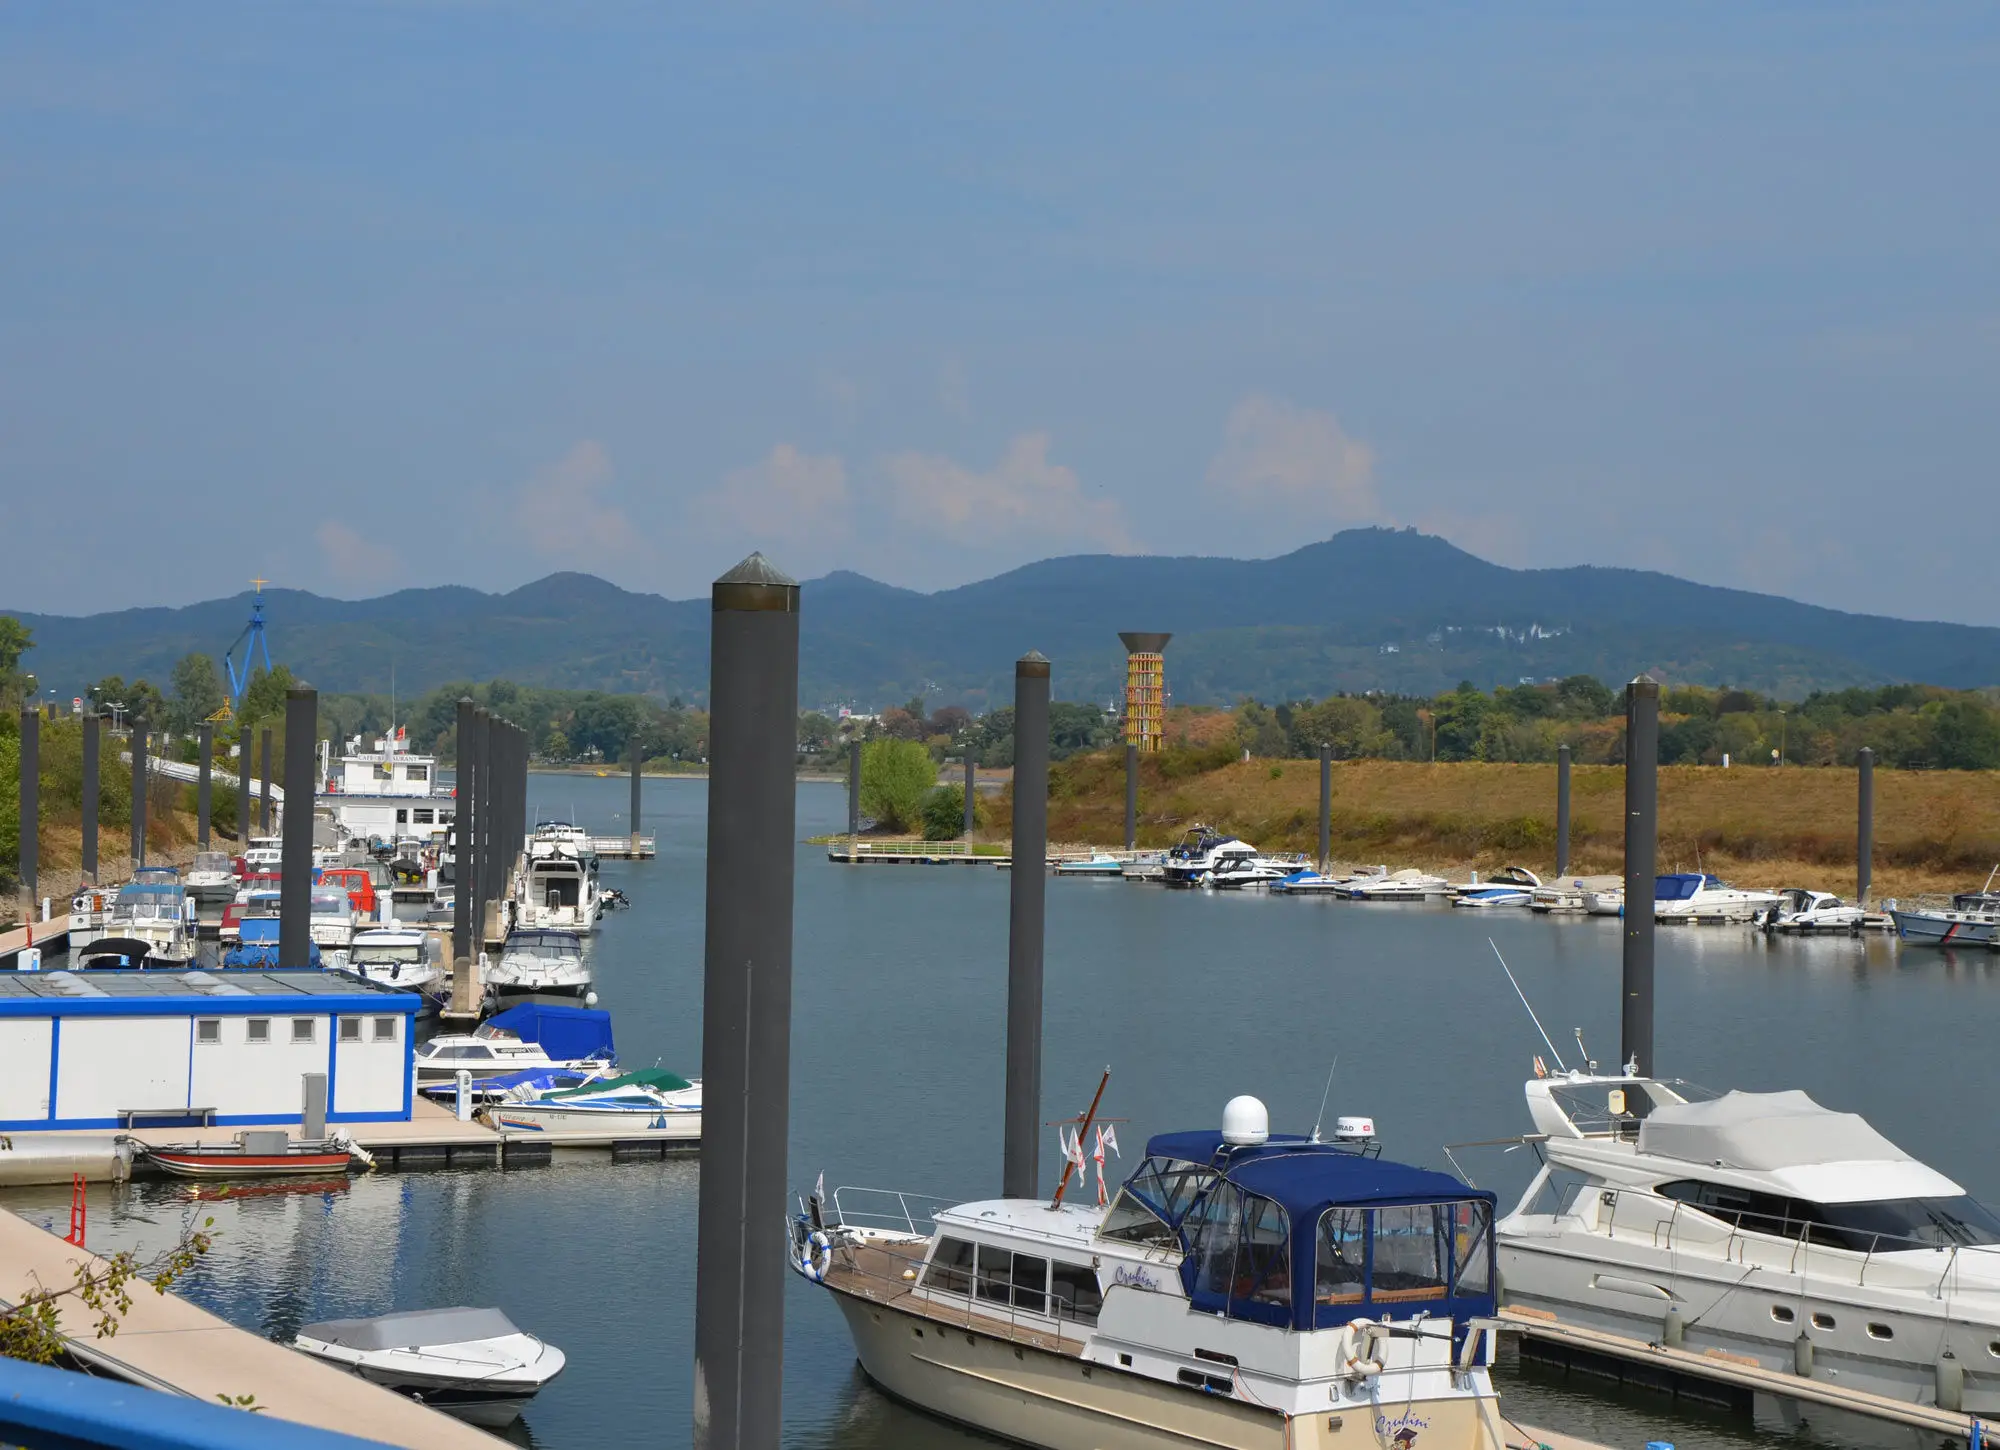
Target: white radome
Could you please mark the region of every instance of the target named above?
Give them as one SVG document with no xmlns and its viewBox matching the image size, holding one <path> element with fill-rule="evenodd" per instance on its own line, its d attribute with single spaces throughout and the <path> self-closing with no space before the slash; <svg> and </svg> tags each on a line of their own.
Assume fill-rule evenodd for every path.
<svg viewBox="0 0 2000 1450">
<path fill-rule="evenodd" d="M 1264 1103 L 1254 1096 L 1242 1095 L 1231 1099 L 1223 1110 L 1221 1132 L 1223 1141 L 1232 1146 L 1251 1146 L 1265 1144 L 1269 1135 L 1268 1111 Z"/>
</svg>

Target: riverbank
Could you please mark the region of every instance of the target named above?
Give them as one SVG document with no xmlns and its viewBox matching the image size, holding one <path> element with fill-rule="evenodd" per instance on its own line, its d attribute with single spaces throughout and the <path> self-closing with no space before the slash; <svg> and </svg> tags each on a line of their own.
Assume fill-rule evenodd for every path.
<svg viewBox="0 0 2000 1450">
<path fill-rule="evenodd" d="M 1554 874 L 1556 768 L 1552 765 L 1363 761 L 1335 762 L 1332 774 L 1332 856 L 1338 861 L 1421 868 L 1451 875 L 1518 862 L 1546 876 Z M 1809 885 L 1846 894 L 1855 890 L 1856 774 L 1851 769 L 1677 767 L 1660 768 L 1660 871 L 1706 869 L 1744 886 Z M 1976 888 L 2000 858 L 2000 781 L 1989 772 L 1878 771 L 1875 777 L 1874 896 Z M 1269 850 L 1317 853 L 1319 772 L 1317 761 L 1252 759 L 1201 771 L 1170 754 L 1142 761 L 1138 837 L 1141 847 L 1165 847 L 1198 821 L 1228 831 Z M 1049 839 L 1113 846 L 1124 844 L 1123 752 L 1104 752 L 1059 762 L 1050 771 Z M 1576 766 L 1572 775 L 1572 874 L 1622 871 L 1623 767 Z M 1011 798 L 1003 794 L 981 839 L 1005 840 L 1011 823 Z"/>
</svg>

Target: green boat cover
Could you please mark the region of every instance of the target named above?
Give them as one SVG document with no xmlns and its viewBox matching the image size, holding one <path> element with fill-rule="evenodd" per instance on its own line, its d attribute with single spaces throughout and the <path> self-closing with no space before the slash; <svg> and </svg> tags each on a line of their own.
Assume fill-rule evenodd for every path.
<svg viewBox="0 0 2000 1450">
<path fill-rule="evenodd" d="M 650 1087 L 663 1092 L 676 1092 L 688 1089 L 693 1085 L 687 1080 L 663 1069 L 649 1069 L 598 1080 L 578 1087 L 543 1094 L 543 1101 L 609 1093 L 636 1086 Z"/>
</svg>

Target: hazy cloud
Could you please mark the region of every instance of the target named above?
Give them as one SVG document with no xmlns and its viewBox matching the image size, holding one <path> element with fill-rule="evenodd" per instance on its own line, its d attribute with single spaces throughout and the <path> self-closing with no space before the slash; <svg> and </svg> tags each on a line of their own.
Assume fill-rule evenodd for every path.
<svg viewBox="0 0 2000 1450">
<path fill-rule="evenodd" d="M 530 549 L 552 563 L 582 569 L 601 568 L 607 559 L 628 554 L 638 546 L 633 524 L 621 508 L 604 500 L 603 493 L 614 471 L 604 446 L 594 440 L 580 440 L 554 464 L 540 471 L 516 492 L 513 513 L 515 523 Z"/>
<path fill-rule="evenodd" d="M 404 570 L 404 559 L 393 546 L 365 537 L 347 525 L 336 521 L 326 521 L 318 525 L 315 532 L 331 581 L 332 592 L 339 596 L 362 597 L 396 580 Z"/>
<path fill-rule="evenodd" d="M 1075 470 L 1049 460 L 1049 435 L 1035 432 L 1015 437 L 996 466 L 982 473 L 946 457 L 908 452 L 889 457 L 885 465 L 889 503 L 899 519 L 910 526 L 968 545 L 985 545 L 1028 530 L 1034 530 L 1052 553 L 1065 546 L 1090 545 L 1117 553 L 1138 549 L 1127 527 L 1122 507 L 1114 498 L 1087 498 Z"/>
<path fill-rule="evenodd" d="M 805 545 L 844 541 L 851 535 L 850 498 L 845 465 L 838 456 L 809 454 L 788 443 L 780 443 L 755 464 L 731 472 L 719 488 L 701 497 L 698 508 L 714 523 L 726 529 L 782 544 Z"/>
<path fill-rule="evenodd" d="M 1318 521 L 1347 525 L 1387 521 L 1374 488 L 1374 450 L 1346 433 L 1332 413 L 1300 407 L 1282 399 L 1253 394 L 1237 404 L 1228 418 L 1223 446 L 1209 466 L 1208 483 L 1249 500 L 1279 503 L 1307 510 Z"/>
</svg>

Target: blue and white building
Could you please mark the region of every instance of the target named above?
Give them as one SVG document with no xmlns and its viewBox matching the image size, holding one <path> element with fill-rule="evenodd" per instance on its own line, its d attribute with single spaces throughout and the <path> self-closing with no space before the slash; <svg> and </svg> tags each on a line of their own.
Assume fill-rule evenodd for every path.
<svg viewBox="0 0 2000 1450">
<path fill-rule="evenodd" d="M 419 996 L 339 973 L 307 970 L 164 971 L 0 972 L 0 1131 L 65 1130 L 185 1124 L 285 1125 L 302 1123 L 304 1077 L 325 1075 L 329 1124 L 408 1120 L 412 1113 L 413 1021 L 422 1004 Z"/>
</svg>

